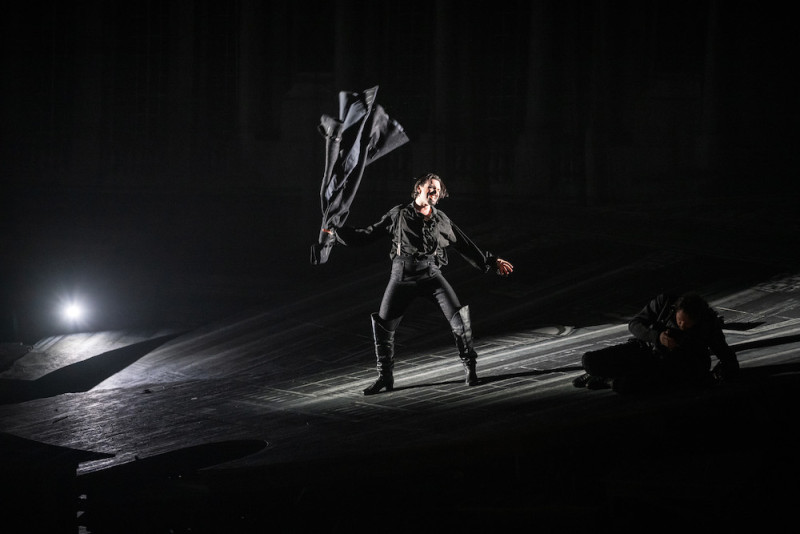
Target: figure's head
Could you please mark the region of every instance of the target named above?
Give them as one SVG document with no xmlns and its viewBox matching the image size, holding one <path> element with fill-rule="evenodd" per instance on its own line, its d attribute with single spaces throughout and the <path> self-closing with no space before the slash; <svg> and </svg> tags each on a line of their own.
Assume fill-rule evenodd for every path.
<svg viewBox="0 0 800 534">
<path fill-rule="evenodd" d="M 709 306 L 706 300 L 696 293 L 687 293 L 678 298 L 674 305 L 675 309 L 675 320 L 680 330 L 685 331 L 690 329 L 703 320 L 708 314 L 710 310 Z"/>
<path fill-rule="evenodd" d="M 438 175 L 432 173 L 428 173 L 416 178 L 412 192 L 412 196 L 416 201 L 421 194 L 427 199 L 427 204 L 434 205 L 440 200 L 448 196 L 446 187 L 443 181 Z"/>
</svg>

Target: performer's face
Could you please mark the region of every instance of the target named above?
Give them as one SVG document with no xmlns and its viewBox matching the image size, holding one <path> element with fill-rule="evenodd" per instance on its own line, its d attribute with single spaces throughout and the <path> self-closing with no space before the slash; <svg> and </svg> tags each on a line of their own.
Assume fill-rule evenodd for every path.
<svg viewBox="0 0 800 534">
<path fill-rule="evenodd" d="M 441 184 L 439 180 L 433 178 L 419 187 L 418 192 L 419 193 L 417 198 L 419 203 L 423 205 L 427 204 L 432 206 L 436 204 L 440 198 L 441 194 Z"/>
<path fill-rule="evenodd" d="M 687 314 L 684 310 L 678 309 L 675 315 L 675 320 L 677 325 L 679 329 L 683 331 L 687 331 L 695 325 L 695 322 L 692 317 Z"/>
</svg>

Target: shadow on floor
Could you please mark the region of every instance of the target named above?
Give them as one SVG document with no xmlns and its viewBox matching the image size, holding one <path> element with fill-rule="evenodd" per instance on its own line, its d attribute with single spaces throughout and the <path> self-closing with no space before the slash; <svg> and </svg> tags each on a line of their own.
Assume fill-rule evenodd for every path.
<svg viewBox="0 0 800 534">
<path fill-rule="evenodd" d="M 527 522 L 546 532 L 572 531 L 576 523 L 592 523 L 594 531 L 622 531 L 653 522 L 676 529 L 690 525 L 718 528 L 774 525 L 786 518 L 798 493 L 794 480 L 800 469 L 790 437 L 795 416 L 788 408 L 800 383 L 800 363 L 743 369 L 741 381 L 700 391 L 684 391 L 637 399 L 606 396 L 578 420 L 544 424 L 540 421 L 521 421 L 517 432 L 462 444 L 456 449 L 442 445 L 378 455 L 356 450 L 348 457 L 248 469 L 199 470 L 206 463 L 258 451 L 264 443 L 242 442 L 191 448 L 122 466 L 87 477 L 84 523 L 95 533 L 182 532 L 353 532 L 381 523 L 380 532 L 511 529 Z"/>
<path fill-rule="evenodd" d="M 33 381 L 0 379 L 0 404 L 10 404 L 55 396 L 66 393 L 84 392 L 88 391 L 108 378 L 121 371 L 161 345 L 181 334 L 170 334 L 103 353 L 93 357 L 61 368 Z"/>
<path fill-rule="evenodd" d="M 194 520 L 202 513 L 219 510 L 219 502 L 210 502 L 211 491 L 193 478 L 199 470 L 258 452 L 268 445 L 262 440 L 235 440 L 197 445 L 80 476 L 75 475 L 79 463 L 113 457 L 114 455 L 52 446 L 6 434 L 0 434 L 2 489 L 0 495 L 10 524 L 23 525 L 25 532 L 54 534 L 78 532 L 80 526 L 93 533 L 158 533 L 203 531 L 204 525 L 186 521 L 184 515 L 189 514 Z M 206 512 L 197 508 L 208 505 Z"/>
<path fill-rule="evenodd" d="M 0 432 L 0 500 L 3 504 L 6 525 L 24 526 L 25 531 L 57 534 L 64 533 L 75 534 L 77 527 L 75 523 L 77 495 L 75 489 L 76 469 L 80 463 L 113 457 L 114 455 L 51 445 Z"/>
</svg>

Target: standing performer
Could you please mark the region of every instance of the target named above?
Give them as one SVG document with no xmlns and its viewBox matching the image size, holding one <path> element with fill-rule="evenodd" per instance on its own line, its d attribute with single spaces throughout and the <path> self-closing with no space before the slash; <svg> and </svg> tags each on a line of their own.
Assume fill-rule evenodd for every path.
<svg viewBox="0 0 800 534">
<path fill-rule="evenodd" d="M 454 290 L 441 273 L 441 268 L 449 263 L 446 248 L 451 246 L 476 268 L 485 272 L 494 269 L 500 276 L 508 276 L 514 269 L 510 263 L 478 248 L 449 218 L 445 213 L 435 207 L 441 199 L 447 196 L 446 186 L 439 176 L 428 173 L 417 179 L 413 187 L 411 203 L 394 207 L 377 222 L 365 228 L 344 227 L 323 229 L 340 244 L 358 246 L 373 242 L 382 237 L 392 237 L 391 253 L 392 267 L 390 279 L 384 293 L 379 312 L 371 315 L 377 362 L 378 379 L 362 392 L 366 395 L 373 395 L 384 389 L 392 391 L 394 383 L 393 371 L 394 361 L 394 335 L 408 307 L 416 297 L 423 297 L 437 303 L 451 327 L 466 375 L 466 384 L 472 386 L 478 383 L 470 317 L 468 306 L 462 306 Z"/>
</svg>

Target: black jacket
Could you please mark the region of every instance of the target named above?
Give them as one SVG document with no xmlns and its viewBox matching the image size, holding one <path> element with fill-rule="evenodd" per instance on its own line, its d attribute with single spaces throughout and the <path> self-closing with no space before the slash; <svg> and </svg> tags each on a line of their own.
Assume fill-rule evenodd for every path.
<svg viewBox="0 0 800 534">
<path fill-rule="evenodd" d="M 497 257 L 492 253 L 481 249 L 441 210 L 434 207 L 430 218 L 427 220 L 415 210 L 413 202 L 405 205 L 397 205 L 383 215 L 379 221 L 364 228 L 356 228 L 345 226 L 336 231 L 337 242 L 346 245 L 361 246 L 388 236 L 392 238 L 392 245 L 390 251 L 390 258 L 401 257 L 409 257 L 420 260 L 425 259 L 433 260 L 440 267 L 448 264 L 447 248 L 451 246 L 472 265 L 483 272 L 487 272 L 495 267 Z"/>
<path fill-rule="evenodd" d="M 736 355 L 732 348 L 727 344 L 722 328 L 722 319 L 710 307 L 705 317 L 699 318 L 696 324 L 689 330 L 684 332 L 679 330 L 675 318 L 675 297 L 665 294 L 660 294 L 649 302 L 629 323 L 629 330 L 634 337 L 649 344 L 657 352 L 664 349 L 659 340 L 660 333 L 668 329 L 673 330 L 675 335 L 680 336 L 682 346 L 689 350 L 710 351 L 722 362 L 731 362 L 736 360 Z"/>
</svg>

